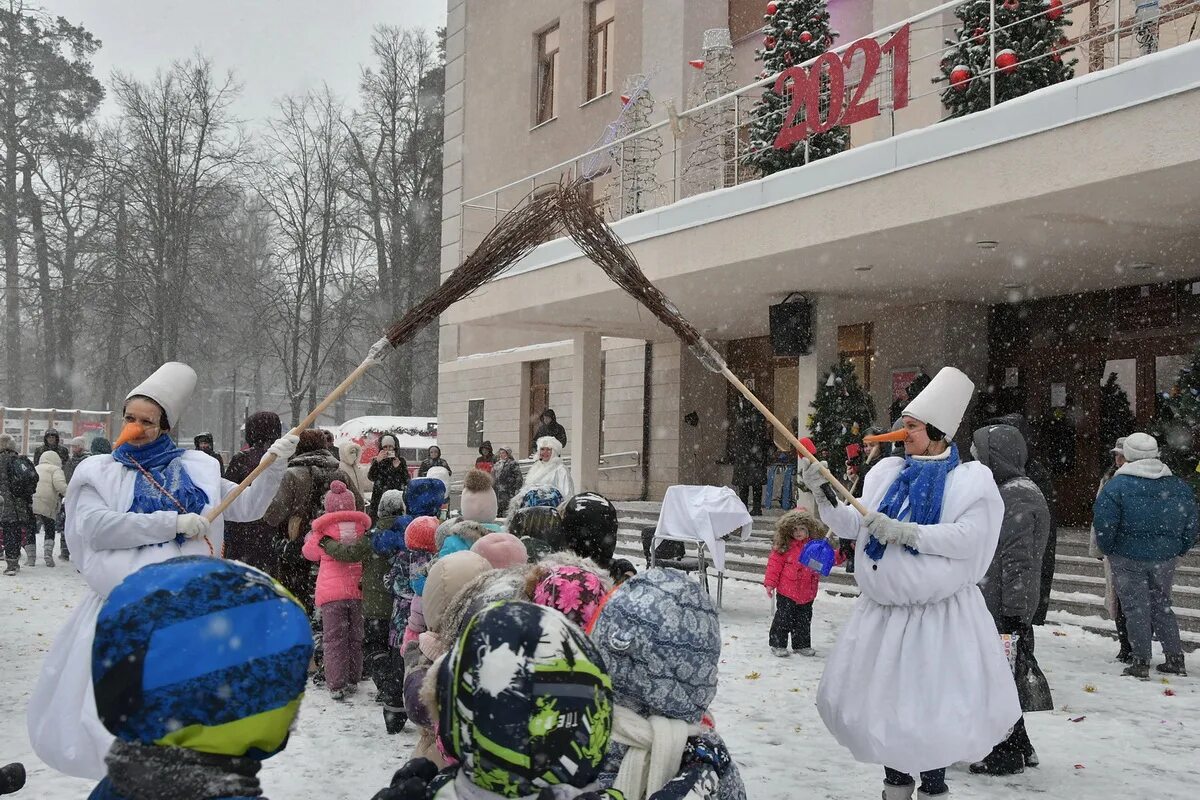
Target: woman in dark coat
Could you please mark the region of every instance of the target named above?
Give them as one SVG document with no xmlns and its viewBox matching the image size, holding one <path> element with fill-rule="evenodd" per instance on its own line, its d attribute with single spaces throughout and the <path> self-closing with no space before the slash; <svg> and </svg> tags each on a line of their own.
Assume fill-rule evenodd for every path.
<svg viewBox="0 0 1200 800">
<path fill-rule="evenodd" d="M 1004 512 L 999 539 L 991 565 L 979 586 L 999 633 L 1017 635 L 1017 690 L 1023 712 L 1050 710 L 1052 706 L 1049 688 L 1037 667 L 1033 652 L 1033 624 L 1039 601 L 1041 565 L 1051 525 L 1049 508 L 1041 491 L 1026 473 L 1027 445 L 1021 432 L 1011 424 L 987 425 L 974 433 L 971 451 L 978 461 L 991 470 L 1004 504 Z M 1021 718 L 1003 742 L 998 743 L 984 760 L 971 765 L 970 772 L 996 775 L 1009 775 L 1023 772 L 1025 766 L 1037 766 L 1038 760 Z"/>
<path fill-rule="evenodd" d="M 269 573 L 274 573 L 276 560 L 273 545 L 276 528 L 260 519 L 254 522 L 227 522 L 225 529 L 225 558 L 237 560 Z M 239 484 L 257 467 L 271 444 L 283 435 L 279 415 L 269 411 L 260 411 L 247 417 L 245 425 L 245 439 L 248 449 L 233 455 L 223 477 L 227 480 Z"/>
<path fill-rule="evenodd" d="M 524 479 L 518 462 L 513 459 L 510 449 L 506 447 L 502 447 L 497 450 L 497 456 L 493 468 L 494 486 L 497 498 L 499 516 L 505 517 L 510 502 L 520 489 Z"/>
<path fill-rule="evenodd" d="M 379 453 L 372 462 L 367 476 L 372 485 L 370 506 L 368 512 L 373 522 L 377 521 L 377 511 L 378 503 L 384 492 L 393 489 L 403 492 L 408 485 L 409 473 L 406 460 L 398 455 L 398 441 L 395 435 L 386 432 L 379 437 Z"/>
<path fill-rule="evenodd" d="M 775 451 L 774 443 L 768 432 L 765 419 L 749 402 L 742 399 L 739 404 L 738 415 L 734 422 L 734 432 L 730 459 L 734 467 L 732 483 L 736 488 L 740 499 L 749 506 L 751 515 L 758 516 L 762 514 L 762 494 L 767 475 L 767 467 Z"/>
<path fill-rule="evenodd" d="M 427 457 L 419 464 L 418 477 L 425 477 L 431 468 L 439 466 L 445 468 L 448 472 L 452 472 L 447 462 L 442 458 L 440 448 L 435 445 L 428 448 Z"/>
<path fill-rule="evenodd" d="M 492 444 L 489 440 L 483 441 L 478 449 L 479 455 L 475 463 L 475 468 L 492 474 L 494 464 L 496 461 Z"/>
</svg>

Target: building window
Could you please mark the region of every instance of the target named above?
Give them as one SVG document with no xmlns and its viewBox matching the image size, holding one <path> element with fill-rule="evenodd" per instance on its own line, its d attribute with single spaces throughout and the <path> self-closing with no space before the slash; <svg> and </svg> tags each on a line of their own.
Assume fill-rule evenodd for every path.
<svg viewBox="0 0 1200 800">
<path fill-rule="evenodd" d="M 557 114 L 557 107 L 559 66 L 559 27 L 556 25 L 537 36 L 537 50 L 538 54 L 537 71 L 536 124 L 540 124 L 555 118 Z"/>
<path fill-rule="evenodd" d="M 728 15 L 731 38 L 735 44 L 739 41 L 756 33 L 764 26 L 763 11 L 765 4 L 762 0 L 728 0 Z"/>
<path fill-rule="evenodd" d="M 528 430 L 528 440 L 531 451 L 536 444 L 536 432 L 541 423 L 540 416 L 550 405 L 550 360 L 528 361 L 529 375 L 529 410 L 530 416 Z"/>
<path fill-rule="evenodd" d="M 590 100 L 611 91 L 612 69 L 614 62 L 614 32 L 615 0 L 594 0 L 589 6 L 588 69 L 587 94 L 586 99 Z"/>
<path fill-rule="evenodd" d="M 478 449 L 485 438 L 485 399 L 472 399 L 468 401 L 467 436 L 467 446 Z"/>
<path fill-rule="evenodd" d="M 873 324 L 868 322 L 854 325 L 838 326 L 837 333 L 838 352 L 840 356 L 844 357 L 854 365 L 857 376 L 863 388 L 869 393 L 871 386 L 871 367 L 874 355 L 872 340 Z"/>
</svg>

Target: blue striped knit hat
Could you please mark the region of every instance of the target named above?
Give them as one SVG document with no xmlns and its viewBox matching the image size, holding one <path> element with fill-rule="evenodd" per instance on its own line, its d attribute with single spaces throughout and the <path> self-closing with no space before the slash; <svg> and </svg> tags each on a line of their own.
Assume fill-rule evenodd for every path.
<svg viewBox="0 0 1200 800">
<path fill-rule="evenodd" d="M 107 730 L 123 741 L 179 747 L 211 754 L 265 758 L 283 749 L 303 695 L 313 644 L 311 627 L 303 607 L 271 577 L 246 565 L 209 557 L 189 556 L 149 565 L 128 576 L 109 595 L 98 615 L 92 653 L 92 676 L 98 713 Z"/>
</svg>

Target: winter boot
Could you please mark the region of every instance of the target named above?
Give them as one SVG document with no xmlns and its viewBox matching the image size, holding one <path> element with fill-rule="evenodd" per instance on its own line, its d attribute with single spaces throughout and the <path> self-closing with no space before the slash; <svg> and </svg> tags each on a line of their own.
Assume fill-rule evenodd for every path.
<svg viewBox="0 0 1200 800">
<path fill-rule="evenodd" d="M 15 762 L 0 768 L 0 794 L 10 794 L 15 793 L 24 787 L 26 780 L 26 772 L 24 767 L 20 762 Z"/>
<path fill-rule="evenodd" d="M 932 794 L 922 791 L 917 791 L 917 800 L 944 800 L 950 796 L 949 790 L 948 789 L 938 794 Z"/>
<path fill-rule="evenodd" d="M 912 783 L 902 786 L 895 786 L 885 783 L 882 795 L 882 800 L 912 800 L 914 792 L 916 788 L 916 784 Z"/>
<path fill-rule="evenodd" d="M 779 657 L 786 657 L 790 654 L 786 648 L 778 647 L 772 647 L 771 650 L 772 655 Z"/>
<path fill-rule="evenodd" d="M 1024 765 L 1029 768 L 1037 768 L 1040 764 L 1040 760 L 1036 751 L 1031 745 L 1023 754 Z"/>
<path fill-rule="evenodd" d="M 804 648 L 798 648 L 793 650 L 793 653 L 803 656 L 808 657 L 812 657 L 816 655 L 816 650 L 810 647 Z"/>
<path fill-rule="evenodd" d="M 1143 680 L 1147 680 L 1149 676 L 1149 661 L 1135 657 L 1127 668 L 1121 672 L 1122 676 L 1134 677 Z"/>
<path fill-rule="evenodd" d="M 1121 663 L 1129 664 L 1132 662 L 1133 658 L 1131 651 L 1127 646 L 1121 646 L 1118 653 L 1115 657 L 1115 660 Z"/>
<path fill-rule="evenodd" d="M 405 710 L 384 706 L 383 710 L 386 732 L 391 735 L 400 733 L 404 728 L 408 720 Z"/>
<path fill-rule="evenodd" d="M 64 534 L 61 539 L 59 558 L 63 561 L 70 561 L 70 556 Z"/>
<path fill-rule="evenodd" d="M 4 572 L 4 576 L 14 576 L 18 574 L 20 567 L 19 559 L 6 559 L 6 568 Z"/>
<path fill-rule="evenodd" d="M 1158 673 L 1173 675 L 1180 677 L 1187 677 L 1184 661 L 1184 655 L 1182 653 L 1175 655 L 1165 655 L 1165 663 L 1155 666 Z"/>
<path fill-rule="evenodd" d="M 1021 753 L 1000 752 L 994 749 L 983 761 L 972 763 L 969 768 L 971 774 L 983 774 L 997 776 L 1005 776 L 1024 773 L 1024 759 Z"/>
<path fill-rule="evenodd" d="M 54 547 L 53 540 L 52 540 L 45 543 L 44 548 L 44 562 L 47 567 L 55 567 L 54 554 Z"/>
<path fill-rule="evenodd" d="M 26 566 L 31 567 L 36 565 L 36 543 L 26 544 L 24 548 L 27 559 L 26 562 Z"/>
</svg>

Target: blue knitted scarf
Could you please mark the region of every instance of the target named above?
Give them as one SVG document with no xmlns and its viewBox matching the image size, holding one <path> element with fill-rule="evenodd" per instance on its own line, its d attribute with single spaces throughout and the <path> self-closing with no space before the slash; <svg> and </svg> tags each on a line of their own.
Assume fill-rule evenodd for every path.
<svg viewBox="0 0 1200 800">
<path fill-rule="evenodd" d="M 163 434 L 152 443 L 139 447 L 126 443 L 114 450 L 112 455 L 117 462 L 137 472 L 133 500 L 128 511 L 132 513 L 152 513 L 158 511 L 172 511 L 180 513 L 180 505 L 189 513 L 200 513 L 208 502 L 205 492 L 195 485 L 184 467 L 182 457 L 185 451 L 175 445 L 168 435 Z M 146 473 L 167 493 L 155 486 Z M 181 541 L 183 537 L 181 533 L 176 540 Z"/>
<path fill-rule="evenodd" d="M 918 524 L 934 524 L 940 521 L 946 480 L 949 472 L 960 464 L 957 446 L 952 444 L 947 458 L 932 460 L 919 460 L 911 456 L 906 457 L 904 467 L 892 484 L 878 507 L 878 511 L 893 519 L 908 521 Z M 866 555 L 877 562 L 886 551 L 887 545 L 879 542 L 872 534 L 865 549 Z M 918 554 L 917 550 L 906 546 L 905 550 L 912 554 Z"/>
</svg>

